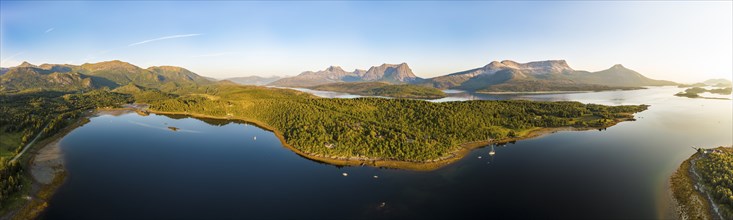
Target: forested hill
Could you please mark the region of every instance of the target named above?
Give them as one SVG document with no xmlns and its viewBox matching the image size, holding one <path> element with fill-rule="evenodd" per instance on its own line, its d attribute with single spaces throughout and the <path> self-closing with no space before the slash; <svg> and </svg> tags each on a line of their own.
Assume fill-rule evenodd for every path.
<svg viewBox="0 0 733 220">
<path fill-rule="evenodd" d="M 130 83 L 146 87 L 159 89 L 172 92 L 184 88 L 213 83 L 213 82 L 184 68 L 171 66 L 155 66 L 144 69 L 126 62 L 116 60 L 104 62 L 83 64 L 79 66 L 64 64 L 45 64 L 38 66 L 33 65 L 26 62 L 16 67 L 7 68 L 0 77 L 0 92 L 47 91 L 87 91 L 102 88 L 113 89 Z"/>
</svg>

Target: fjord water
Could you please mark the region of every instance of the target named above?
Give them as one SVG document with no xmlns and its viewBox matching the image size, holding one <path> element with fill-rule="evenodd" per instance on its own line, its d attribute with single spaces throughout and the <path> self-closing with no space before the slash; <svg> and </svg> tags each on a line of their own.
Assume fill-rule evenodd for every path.
<svg viewBox="0 0 733 220">
<path fill-rule="evenodd" d="M 434 171 L 424 172 L 368 167 L 338 167 L 305 159 L 285 148 L 271 132 L 243 123 L 156 115 L 142 116 L 133 113 L 93 117 L 90 122 L 68 134 L 61 142 L 68 174 L 66 181 L 53 197 L 42 218 L 49 219 L 220 219 L 224 218 L 277 219 L 371 219 L 389 218 L 452 219 L 458 217 L 486 218 L 645 219 L 658 218 L 665 207 L 665 187 L 669 176 L 683 160 L 693 153 L 691 146 L 709 147 L 733 144 L 732 109 L 731 100 L 693 99 L 671 96 L 682 88 L 661 87 L 643 90 L 569 94 L 506 96 L 455 93 L 454 99 L 524 99 L 562 101 L 569 100 L 610 105 L 650 104 L 649 110 L 636 115 L 637 121 L 625 122 L 601 131 L 567 131 L 505 145 L 477 149 L 458 162 Z M 170 125 L 181 129 L 177 131 L 168 130 Z M 493 148 L 495 156 L 488 154 Z"/>
</svg>

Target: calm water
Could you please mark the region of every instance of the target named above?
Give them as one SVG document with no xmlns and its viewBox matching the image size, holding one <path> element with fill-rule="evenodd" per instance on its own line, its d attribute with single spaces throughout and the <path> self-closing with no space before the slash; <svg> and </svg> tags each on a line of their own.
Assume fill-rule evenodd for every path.
<svg viewBox="0 0 733 220">
<path fill-rule="evenodd" d="M 463 160 L 435 171 L 422 172 L 366 167 L 337 167 L 305 159 L 284 148 L 272 133 L 248 124 L 151 115 L 146 117 L 132 113 L 118 116 L 106 115 L 92 118 L 91 122 L 73 131 L 61 141 L 69 174 L 67 180 L 53 197 L 43 219 L 134 219 L 145 218 L 204 219 L 241 218 L 262 219 L 282 218 L 309 219 L 363 219 L 388 218 L 453 219 L 457 217 L 474 218 L 647 219 L 658 218 L 667 178 L 676 167 L 694 151 L 689 146 L 708 147 L 731 144 L 733 140 L 732 103 L 728 100 L 691 99 L 671 96 L 681 89 L 666 87 L 635 91 L 620 91 L 593 93 L 495 97 L 461 93 L 453 94 L 490 99 L 575 100 L 587 103 L 612 104 L 651 104 L 650 109 L 637 115 L 637 121 L 622 123 L 603 131 L 563 132 L 494 148 L 496 155 L 489 156 L 490 147 L 475 150 Z M 168 125 L 182 128 L 178 131 L 167 130 Z"/>
</svg>

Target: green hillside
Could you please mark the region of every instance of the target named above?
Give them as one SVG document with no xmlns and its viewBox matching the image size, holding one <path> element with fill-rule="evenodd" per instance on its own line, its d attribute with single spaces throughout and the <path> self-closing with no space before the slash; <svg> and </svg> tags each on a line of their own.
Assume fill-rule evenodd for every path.
<svg viewBox="0 0 733 220">
<path fill-rule="evenodd" d="M 40 66 L 36 66 L 29 64 L 8 68 L 6 72 L 0 76 L 0 92 L 41 91 L 69 91 L 88 90 L 107 87 L 113 89 L 130 83 L 148 88 L 154 88 L 170 92 L 180 91 L 182 87 L 189 89 L 199 85 L 209 84 L 213 82 L 184 68 L 168 66 L 154 67 L 143 69 L 128 63 L 116 60 L 105 62 L 86 64 L 80 66 L 61 64 L 44 64 Z"/>
</svg>

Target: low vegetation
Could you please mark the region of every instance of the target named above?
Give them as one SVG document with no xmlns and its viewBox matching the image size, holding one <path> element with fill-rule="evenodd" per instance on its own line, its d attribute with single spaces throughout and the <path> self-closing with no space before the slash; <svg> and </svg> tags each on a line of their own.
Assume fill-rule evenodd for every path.
<svg viewBox="0 0 733 220">
<path fill-rule="evenodd" d="M 670 181 L 672 193 L 677 206 L 678 212 L 677 214 L 683 219 L 698 220 L 711 219 L 710 205 L 704 195 L 697 191 L 695 187 L 695 181 L 690 171 L 691 163 L 691 159 L 688 159 L 682 163 L 676 172 L 671 177 Z M 693 158 L 698 156 L 698 153 L 690 157 Z"/>
<path fill-rule="evenodd" d="M 331 91 L 348 93 L 369 96 L 379 96 L 399 98 L 430 99 L 436 99 L 446 97 L 445 93 L 438 89 L 430 87 L 406 84 L 391 84 L 383 82 L 351 82 L 349 83 L 337 83 L 315 86 L 309 88 L 316 90 Z"/>
<path fill-rule="evenodd" d="M 704 190 L 710 194 L 716 204 L 721 215 L 726 219 L 733 219 L 733 148 L 728 148 L 720 147 L 720 148 L 709 150 L 698 159 L 694 165 L 695 170 L 701 177 Z"/>
<path fill-rule="evenodd" d="M 682 164 L 675 174 L 671 177 L 671 184 L 674 197 L 681 211 L 680 215 L 684 218 L 689 219 L 708 219 L 722 217 L 722 219 L 733 219 L 733 148 L 720 147 L 713 149 L 701 149 Z"/>
</svg>

